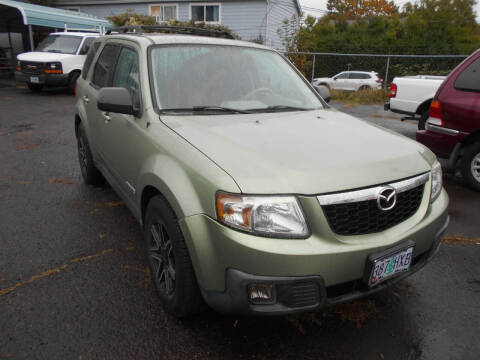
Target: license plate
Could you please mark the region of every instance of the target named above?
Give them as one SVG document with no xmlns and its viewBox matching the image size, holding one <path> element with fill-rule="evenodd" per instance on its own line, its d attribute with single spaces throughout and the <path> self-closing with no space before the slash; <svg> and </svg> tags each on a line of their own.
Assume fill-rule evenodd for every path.
<svg viewBox="0 0 480 360">
<path fill-rule="evenodd" d="M 39 83 L 39 78 L 37 77 L 30 77 L 30 82 L 33 83 Z"/>
<path fill-rule="evenodd" d="M 409 270 L 411 263 L 413 255 L 413 251 L 414 247 L 412 246 L 405 249 L 390 255 L 383 257 L 378 258 L 373 260 L 373 264 L 372 269 L 369 280 L 369 285 L 374 286 L 390 278 L 395 275 Z"/>
</svg>

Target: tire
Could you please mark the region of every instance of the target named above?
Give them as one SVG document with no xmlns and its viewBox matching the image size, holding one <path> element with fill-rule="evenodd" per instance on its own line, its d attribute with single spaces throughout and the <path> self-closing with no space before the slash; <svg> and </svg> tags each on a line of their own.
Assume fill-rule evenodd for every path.
<svg viewBox="0 0 480 360">
<path fill-rule="evenodd" d="M 370 89 L 371 88 L 367 85 L 363 85 L 357 90 L 361 91 L 365 91 Z"/>
<path fill-rule="evenodd" d="M 82 123 L 78 124 L 77 137 L 78 154 L 81 172 L 85 183 L 88 185 L 102 185 L 106 182 L 103 176 L 94 164 L 93 160 L 89 146 L 88 141 L 85 134 Z"/>
<path fill-rule="evenodd" d="M 429 117 L 429 108 L 423 112 L 419 120 L 418 125 L 418 130 L 425 130 L 426 127 L 426 123 Z"/>
<path fill-rule="evenodd" d="M 43 84 L 26 83 L 30 91 L 34 93 L 36 93 L 41 92 L 43 88 Z"/>
<path fill-rule="evenodd" d="M 480 191 L 480 141 L 469 145 L 466 147 L 461 160 L 460 167 L 461 172 L 464 180 L 468 186 L 477 191 Z"/>
<path fill-rule="evenodd" d="M 157 293 L 166 312 L 176 317 L 187 317 L 200 312 L 206 308 L 199 289 L 189 254 L 176 216 L 167 201 L 160 194 L 150 200 L 146 211 L 144 233 L 145 250 L 151 272 L 152 281 Z"/>
<path fill-rule="evenodd" d="M 74 71 L 70 77 L 70 79 L 68 85 L 68 91 L 72 94 L 76 93 L 75 92 L 75 89 L 76 83 L 80 75 L 81 74 L 77 71 Z"/>
</svg>

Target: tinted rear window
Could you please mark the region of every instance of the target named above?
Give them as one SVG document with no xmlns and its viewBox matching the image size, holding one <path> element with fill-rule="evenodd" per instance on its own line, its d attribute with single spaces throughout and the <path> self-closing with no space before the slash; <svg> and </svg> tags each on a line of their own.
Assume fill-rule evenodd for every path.
<svg viewBox="0 0 480 360">
<path fill-rule="evenodd" d="M 86 79 L 88 72 L 93 60 L 97 50 L 98 50 L 100 44 L 99 42 L 95 42 L 90 48 L 86 59 L 83 67 L 82 74 L 83 79 Z"/>
<path fill-rule="evenodd" d="M 479 57 L 474 61 L 467 67 L 463 71 L 457 78 L 454 85 L 456 89 L 464 91 L 469 91 L 480 92 L 480 57 Z"/>
</svg>

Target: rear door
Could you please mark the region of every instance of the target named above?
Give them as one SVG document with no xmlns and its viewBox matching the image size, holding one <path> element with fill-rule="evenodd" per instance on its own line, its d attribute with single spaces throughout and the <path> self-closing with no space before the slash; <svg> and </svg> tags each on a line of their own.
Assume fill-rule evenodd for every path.
<svg viewBox="0 0 480 360">
<path fill-rule="evenodd" d="M 440 91 L 439 98 L 443 108 L 443 116 L 445 123 L 445 127 L 459 130 L 463 132 L 470 133 L 479 129 L 480 123 L 480 93 L 480 52 L 478 57 L 465 66 L 461 72 L 447 83 L 445 87 Z"/>
</svg>

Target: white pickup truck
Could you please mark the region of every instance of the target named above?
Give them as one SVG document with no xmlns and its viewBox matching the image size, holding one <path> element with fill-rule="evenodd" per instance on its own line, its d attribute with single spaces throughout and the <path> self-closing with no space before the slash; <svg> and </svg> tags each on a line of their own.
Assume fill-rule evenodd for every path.
<svg viewBox="0 0 480 360">
<path fill-rule="evenodd" d="M 418 129 L 425 130 L 425 125 L 429 115 L 430 104 L 436 92 L 446 77 L 442 76 L 416 75 L 418 76 L 395 77 L 391 85 L 390 101 L 386 103 L 384 107 L 387 112 L 389 110 L 396 113 L 407 115 L 414 118 L 418 115 L 420 115 Z"/>
</svg>

